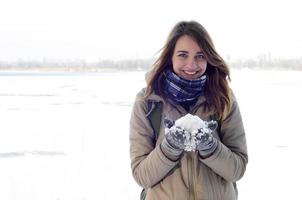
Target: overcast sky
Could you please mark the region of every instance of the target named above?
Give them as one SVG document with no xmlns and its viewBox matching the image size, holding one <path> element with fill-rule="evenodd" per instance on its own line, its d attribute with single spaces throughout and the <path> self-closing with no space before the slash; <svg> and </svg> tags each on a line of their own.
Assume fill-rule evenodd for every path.
<svg viewBox="0 0 302 200">
<path fill-rule="evenodd" d="M 100 0 L 0 0 L 0 61 L 7 60 L 59 59 L 84 59 L 88 61 L 95 61 L 105 59 L 143 58 L 156 57 L 156 53 L 162 46 L 169 32 L 176 22 L 183 20 L 196 20 L 203 24 L 212 37 L 219 53 L 223 56 L 230 55 L 231 59 L 243 57 L 255 57 L 259 54 L 271 52 L 271 56 L 292 57 L 301 57 L 302 47 L 302 28 L 301 24 L 302 14 L 299 0 L 231 0 L 225 1 L 211 0 L 207 1 L 181 0 L 154 0 L 150 1 L 138 0 L 110 0 L 106 1 Z"/>
</svg>

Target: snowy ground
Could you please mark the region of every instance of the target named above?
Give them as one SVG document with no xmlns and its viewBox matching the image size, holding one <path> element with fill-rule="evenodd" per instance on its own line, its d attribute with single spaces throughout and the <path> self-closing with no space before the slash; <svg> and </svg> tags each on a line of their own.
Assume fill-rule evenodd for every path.
<svg viewBox="0 0 302 200">
<path fill-rule="evenodd" d="M 128 126 L 131 106 L 137 91 L 144 86 L 144 72 L 108 73 L 94 74 L 49 74 L 33 73 L 29 74 L 7 73 L 0 73 L 0 120 L 1 124 L 0 141 L 0 200 L 77 200 L 138 199 L 140 189 L 132 178 L 130 169 L 128 131 Z M 239 197 L 243 200 L 266 199 L 299 199 L 301 195 L 298 189 L 298 184 L 302 178 L 301 145 L 300 116 L 302 112 L 302 72 L 284 71 L 258 71 L 242 70 L 232 72 L 232 86 L 239 102 L 245 125 L 249 152 L 249 162 L 246 174 L 243 179 L 239 181 Z"/>
</svg>

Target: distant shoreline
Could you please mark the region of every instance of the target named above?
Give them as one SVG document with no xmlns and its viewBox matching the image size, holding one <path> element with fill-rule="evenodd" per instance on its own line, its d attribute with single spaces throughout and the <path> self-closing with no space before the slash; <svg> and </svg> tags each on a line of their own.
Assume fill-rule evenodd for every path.
<svg viewBox="0 0 302 200">
<path fill-rule="evenodd" d="M 83 72 L 95 73 L 102 72 L 115 72 L 138 71 L 147 71 L 151 69 L 156 62 L 156 58 L 151 58 L 147 59 L 136 59 L 120 60 L 116 61 L 112 60 L 101 60 L 97 62 L 87 62 L 84 60 L 64 61 L 46 60 L 40 61 L 36 60 L 32 60 L 6 61 L 0 61 L 0 72 L 21 71 L 28 72 L 26 71 L 34 72 L 38 71 L 39 72 Z M 264 55 L 257 58 L 251 59 L 235 59 L 237 60 L 227 59 L 225 60 L 228 65 L 231 69 L 257 69 L 274 70 L 302 70 L 302 58 L 293 58 L 289 59 L 283 58 L 272 58 L 268 56 Z"/>
<path fill-rule="evenodd" d="M 103 69 L 74 69 L 72 70 L 64 68 L 38 68 L 22 69 L 18 68 L 8 69 L 1 69 L 0 67 L 0 76 L 20 76 L 25 75 L 23 76 L 31 75 L 35 76 L 36 75 L 43 75 L 47 76 L 56 75 L 94 75 L 108 73 L 117 73 L 138 72 L 146 72 L 150 70 L 151 69 L 113 69 L 109 68 Z M 230 71 L 237 70 L 242 70 L 263 71 L 302 71 L 302 66 L 301 64 L 301 69 L 293 68 L 287 67 L 289 68 L 281 67 L 255 67 L 251 68 L 249 67 L 235 68 L 230 67 Z"/>
<path fill-rule="evenodd" d="M 20 71 L 1 71 L 0 69 L 0 77 L 11 76 L 84 76 L 88 76 L 92 75 L 95 76 L 107 74 L 118 73 L 137 72 L 146 72 L 144 71 L 119 71 L 115 70 L 109 71 L 97 71 L 93 72 L 89 71 L 36 71 L 38 70 L 32 71 L 29 70 L 25 71 L 26 70 Z"/>
</svg>

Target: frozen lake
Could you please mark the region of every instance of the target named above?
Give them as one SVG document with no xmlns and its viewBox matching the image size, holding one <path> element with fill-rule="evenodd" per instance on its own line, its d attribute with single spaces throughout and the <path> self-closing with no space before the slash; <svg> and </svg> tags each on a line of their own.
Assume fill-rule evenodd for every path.
<svg viewBox="0 0 302 200">
<path fill-rule="evenodd" d="M 145 85 L 144 78 L 144 72 L 106 73 L 89 74 L 83 73 L 66 74 L 62 73 L 2 73 L 0 75 L 0 120 L 1 124 L 0 141 L 0 199 L 11 200 L 95 200 L 138 199 L 141 188 L 135 182 L 131 174 L 129 153 L 128 128 L 131 106 L 137 92 Z M 246 174 L 238 183 L 240 200 L 266 199 L 298 199 L 301 195 L 298 189 L 298 184 L 302 178 L 301 141 L 300 123 L 302 110 L 302 72 L 286 71 L 268 71 L 232 70 L 232 87 L 238 99 L 246 129 L 249 155 L 249 162 Z"/>
</svg>

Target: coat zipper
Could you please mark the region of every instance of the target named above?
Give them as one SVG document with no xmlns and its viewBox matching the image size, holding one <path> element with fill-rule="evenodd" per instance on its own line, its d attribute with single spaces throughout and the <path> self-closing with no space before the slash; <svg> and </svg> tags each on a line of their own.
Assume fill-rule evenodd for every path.
<svg viewBox="0 0 302 200">
<path fill-rule="evenodd" d="M 193 158 L 194 160 L 192 153 L 188 153 L 187 160 L 188 178 L 188 186 L 189 200 L 196 200 L 196 194 L 194 182 L 193 171 L 194 173 Z M 181 116 L 184 116 L 183 113 L 186 113 L 186 112 L 184 108 L 182 107 L 181 106 L 179 110 L 178 107 L 175 107 Z M 191 113 L 192 112 L 187 112 L 187 113 Z"/>
<path fill-rule="evenodd" d="M 189 153 L 188 156 L 188 178 L 189 194 L 189 200 L 196 200 L 195 188 L 194 181 L 194 176 L 193 174 L 194 170 L 192 153 Z"/>
</svg>

